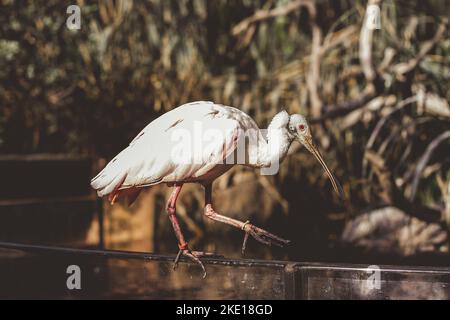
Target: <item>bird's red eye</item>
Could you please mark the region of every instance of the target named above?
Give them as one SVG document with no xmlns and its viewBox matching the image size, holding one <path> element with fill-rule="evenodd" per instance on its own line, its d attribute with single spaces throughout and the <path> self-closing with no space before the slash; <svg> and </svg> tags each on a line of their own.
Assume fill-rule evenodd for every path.
<svg viewBox="0 0 450 320">
<path fill-rule="evenodd" d="M 306 127 L 302 124 L 301 123 L 298 127 L 302 132 L 305 128 Z"/>
</svg>

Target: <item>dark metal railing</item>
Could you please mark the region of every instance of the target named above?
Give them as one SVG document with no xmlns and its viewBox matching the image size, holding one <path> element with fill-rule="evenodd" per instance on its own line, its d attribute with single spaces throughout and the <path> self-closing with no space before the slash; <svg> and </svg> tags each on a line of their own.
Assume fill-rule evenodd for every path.
<svg viewBox="0 0 450 320">
<path fill-rule="evenodd" d="M 375 266 L 344 264 L 333 264 L 243 259 L 209 258 L 204 260 L 208 273 L 207 279 L 202 279 L 198 266 L 187 261 L 182 261 L 177 271 L 172 270 L 174 256 L 138 252 L 92 249 L 83 249 L 0 242 L 0 298 L 146 298 L 237 299 L 413 299 L 450 299 L 450 268 L 420 267 Z M 82 285 L 80 290 L 71 290 L 66 287 L 67 274 L 66 270 L 69 265 L 77 265 L 82 271 Z"/>
</svg>

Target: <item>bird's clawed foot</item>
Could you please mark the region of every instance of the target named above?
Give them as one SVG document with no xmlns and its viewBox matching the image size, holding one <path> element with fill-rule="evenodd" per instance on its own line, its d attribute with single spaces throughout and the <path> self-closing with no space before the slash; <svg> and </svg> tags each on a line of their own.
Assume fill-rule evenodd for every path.
<svg viewBox="0 0 450 320">
<path fill-rule="evenodd" d="M 175 259 L 173 268 L 174 270 L 177 268 L 181 255 L 182 255 L 188 258 L 199 265 L 201 268 L 203 272 L 203 277 L 201 278 L 205 278 L 207 273 L 205 268 L 203 264 L 199 258 L 206 257 L 214 258 L 215 257 L 224 257 L 221 255 L 217 255 L 219 254 L 205 252 L 197 251 L 192 251 L 186 246 L 182 247 L 180 247 L 180 249 Z"/>
<path fill-rule="evenodd" d="M 253 225 L 247 220 L 242 227 L 242 229 L 245 233 L 244 239 L 242 247 L 242 255 L 244 255 L 249 234 L 256 240 L 266 245 L 271 246 L 272 244 L 281 247 L 290 243 L 290 240 L 286 240 Z"/>
</svg>

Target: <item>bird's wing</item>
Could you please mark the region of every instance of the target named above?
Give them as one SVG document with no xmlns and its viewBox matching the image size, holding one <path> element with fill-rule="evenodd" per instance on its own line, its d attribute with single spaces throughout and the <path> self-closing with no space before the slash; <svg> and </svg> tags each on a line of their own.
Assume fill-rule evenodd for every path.
<svg viewBox="0 0 450 320">
<path fill-rule="evenodd" d="M 192 181 L 206 173 L 217 165 L 222 163 L 235 149 L 240 132 L 248 128 L 258 129 L 256 125 L 250 117 L 240 110 L 231 107 L 200 101 L 183 105 L 168 112 L 153 121 L 139 133 L 129 146 L 115 157 L 92 182 L 92 186 L 98 190 L 99 195 L 105 195 L 119 189 L 150 185 L 162 182 Z"/>
</svg>

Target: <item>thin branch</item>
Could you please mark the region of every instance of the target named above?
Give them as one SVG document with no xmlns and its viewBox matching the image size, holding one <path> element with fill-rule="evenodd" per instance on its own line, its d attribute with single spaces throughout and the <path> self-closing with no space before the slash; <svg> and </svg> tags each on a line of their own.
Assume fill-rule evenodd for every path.
<svg viewBox="0 0 450 320">
<path fill-rule="evenodd" d="M 417 96 L 411 96 L 406 99 L 401 101 L 388 113 L 378 121 L 371 135 L 368 140 L 366 147 L 366 150 L 370 149 L 373 145 L 375 141 L 375 140 L 382 128 L 390 117 L 395 113 L 402 109 L 406 106 L 417 101 Z"/>
<path fill-rule="evenodd" d="M 380 183 L 381 189 L 380 195 L 383 201 L 387 204 L 395 206 L 408 214 L 428 223 L 437 223 L 444 226 L 445 224 L 442 220 L 442 211 L 438 209 L 425 206 L 419 203 L 416 203 L 408 200 L 399 189 L 395 183 L 391 170 L 387 167 L 383 158 L 375 152 L 371 151 L 367 151 L 364 156 L 372 165 Z"/>
<path fill-rule="evenodd" d="M 404 63 L 400 63 L 392 67 L 392 69 L 396 76 L 400 80 L 404 80 L 404 75 L 414 70 L 428 53 L 434 48 L 437 43 L 441 40 L 445 33 L 447 24 L 447 21 L 443 21 L 445 22 L 440 23 L 436 32 L 432 39 L 424 44 L 416 57 Z"/>
<path fill-rule="evenodd" d="M 381 130 L 391 116 L 400 110 L 401 110 L 406 106 L 417 101 L 417 96 L 413 96 L 401 101 L 388 113 L 380 119 L 378 121 L 370 136 L 366 145 L 365 152 L 369 152 L 372 148 L 374 144 L 377 137 L 381 131 Z M 364 156 L 362 166 L 362 176 L 365 177 L 367 173 L 367 160 Z"/>
<path fill-rule="evenodd" d="M 249 28 L 251 24 L 272 18 L 288 15 L 290 13 L 304 6 L 308 7 L 308 9 L 311 13 L 314 8 L 314 1 L 310 0 L 297 0 L 288 3 L 288 4 L 269 10 L 258 10 L 254 15 L 243 20 L 233 27 L 232 31 L 232 35 L 236 36 L 243 32 Z"/>
<path fill-rule="evenodd" d="M 410 197 L 410 201 L 413 201 L 415 197 L 420 179 L 422 173 L 429 161 L 433 153 L 441 143 L 450 138 L 450 130 L 449 130 L 442 133 L 438 136 L 432 140 L 432 141 L 428 146 L 425 152 L 420 159 L 416 168 L 412 185 L 411 193 Z"/>
<path fill-rule="evenodd" d="M 326 120 L 344 116 L 353 111 L 363 106 L 377 96 L 373 88 L 367 88 L 366 91 L 362 92 L 359 96 L 349 101 L 346 101 L 339 104 L 333 105 L 326 105 L 323 109 L 327 111 L 323 115 L 309 119 L 309 122 L 312 124 L 320 123 Z"/>
</svg>

